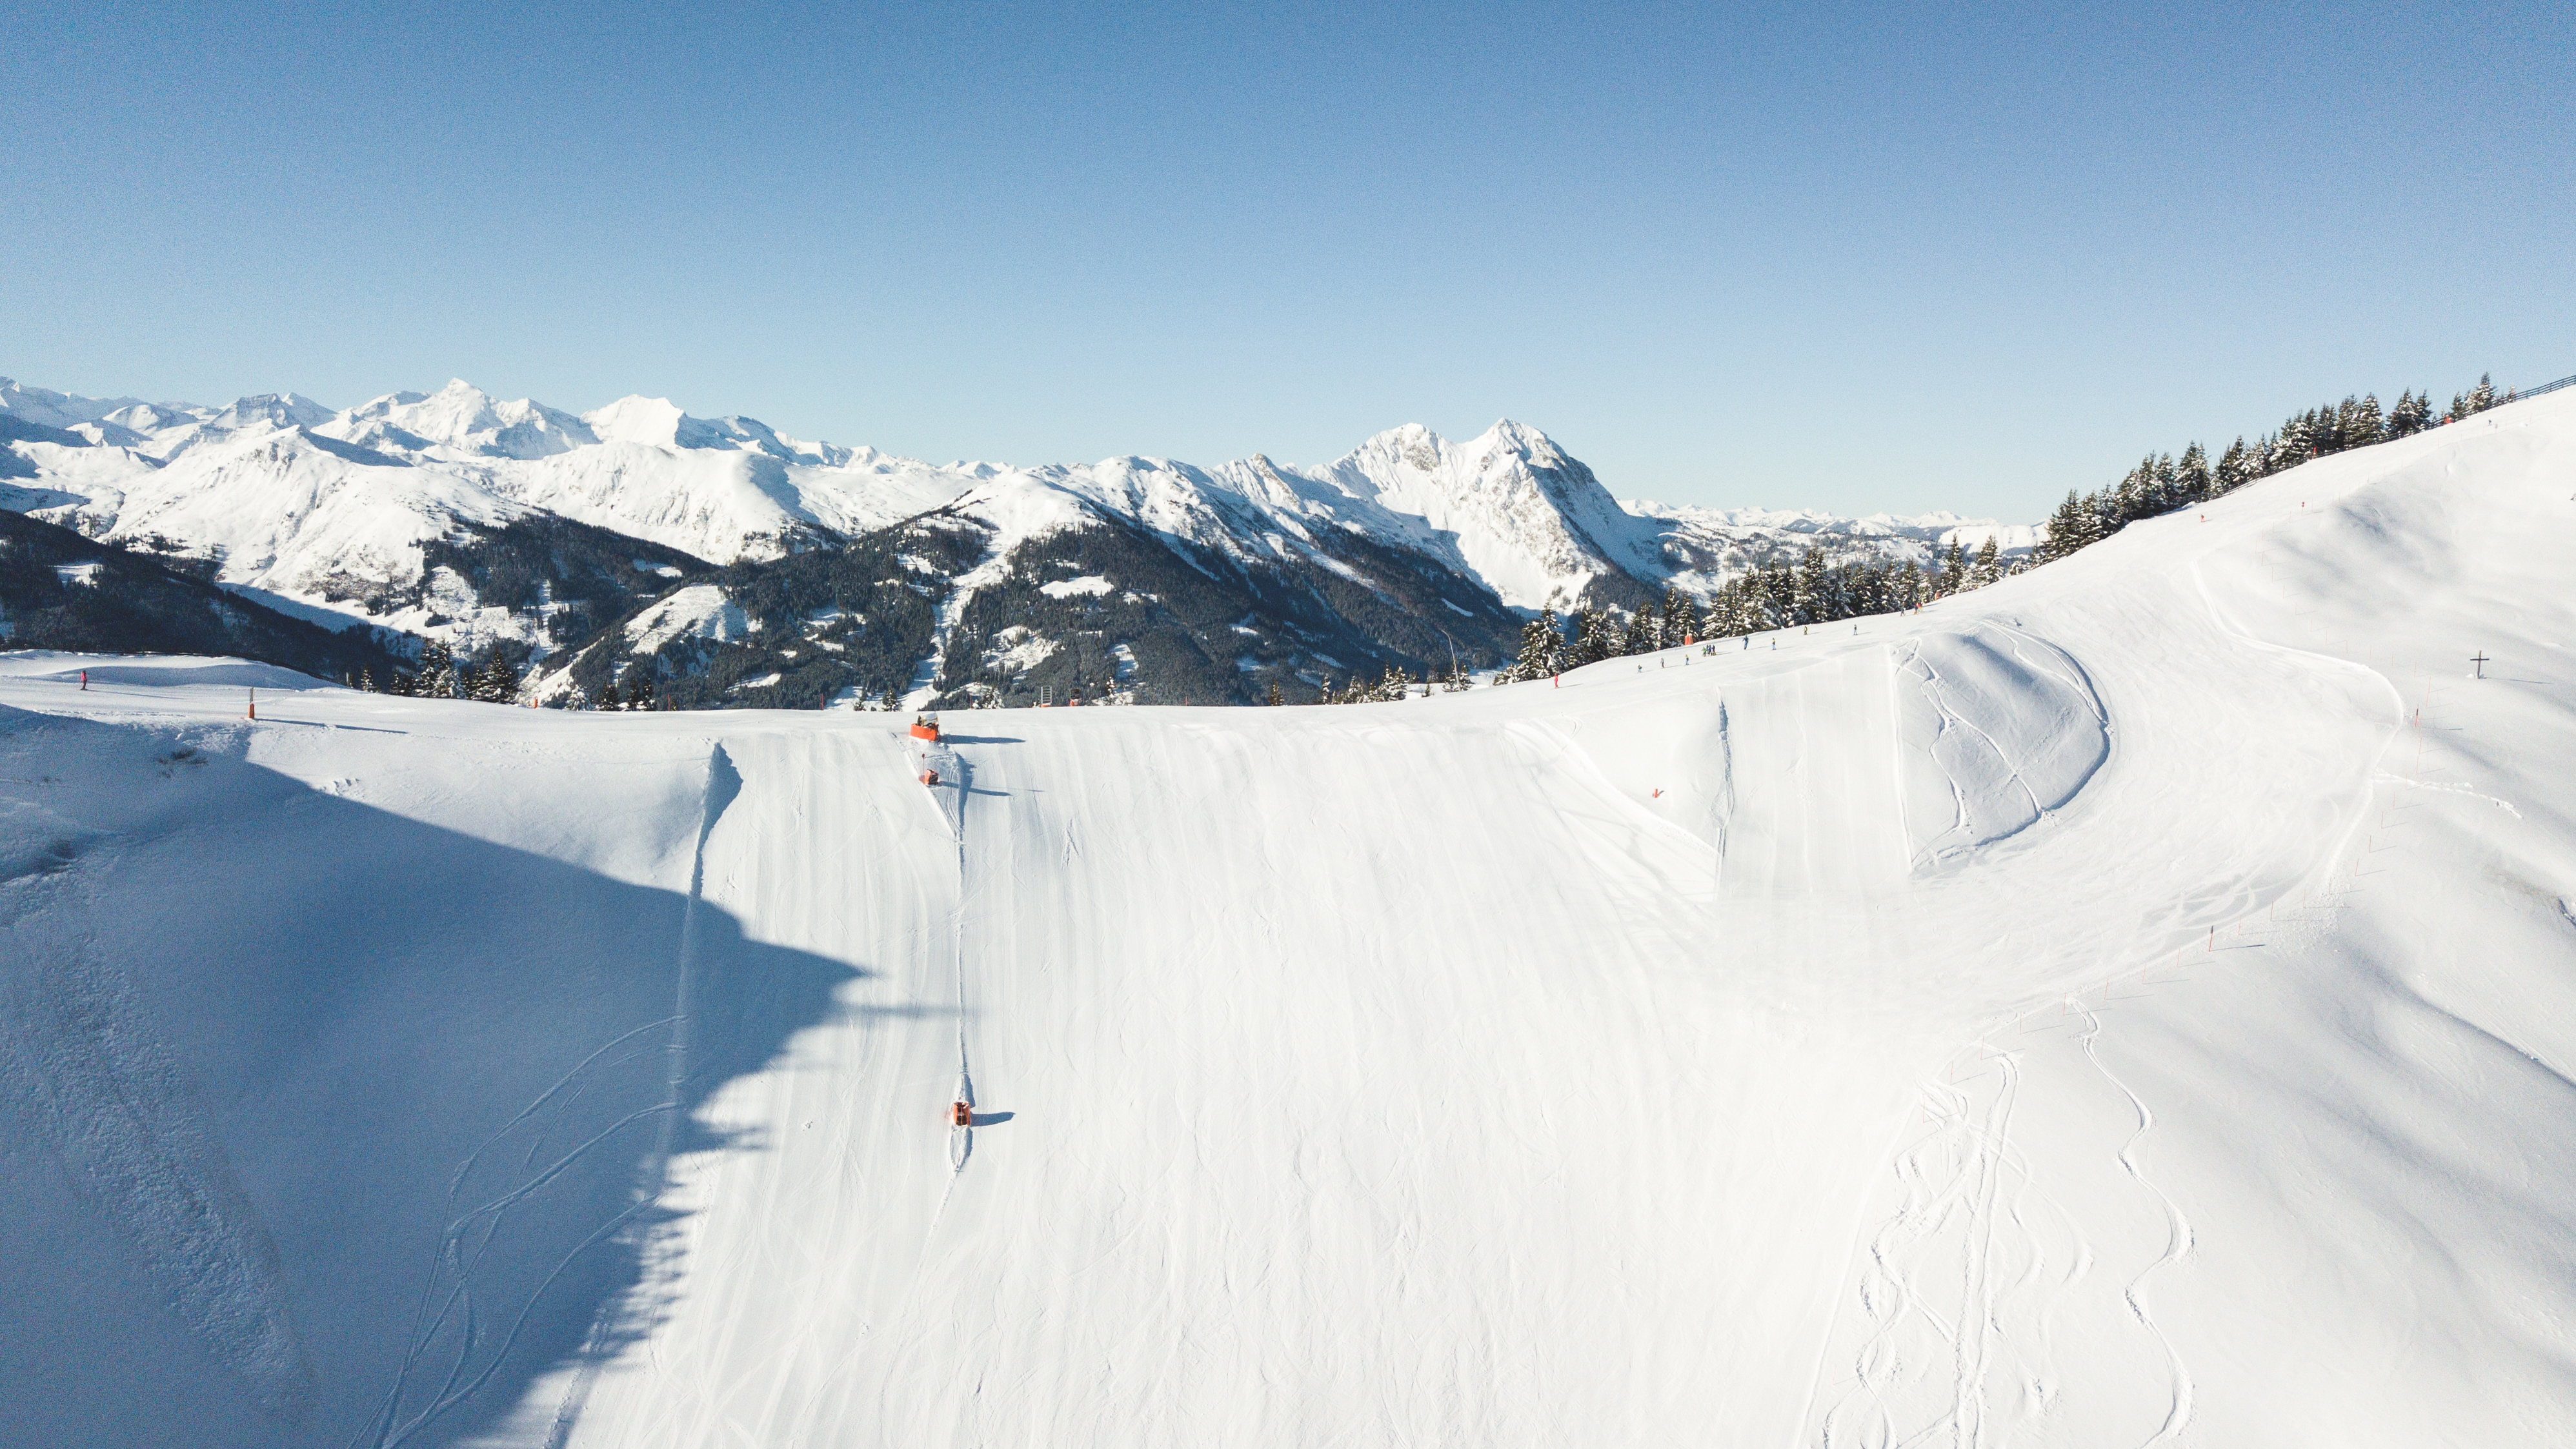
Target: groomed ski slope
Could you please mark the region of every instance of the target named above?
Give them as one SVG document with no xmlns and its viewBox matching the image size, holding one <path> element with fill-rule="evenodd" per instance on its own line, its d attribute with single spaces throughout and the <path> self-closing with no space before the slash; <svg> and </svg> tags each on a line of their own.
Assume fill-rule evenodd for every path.
<svg viewBox="0 0 2576 1449">
<path fill-rule="evenodd" d="M 1922 611 L 1394 706 L 956 713 L 935 790 L 896 717 L 837 714 L 572 715 L 358 695 L 236 662 L 9 656 L 0 689 L 7 1117 L 0 1170 L 0 1441 L 142 1444 L 1007 1445 L 2467 1445 L 2576 1443 L 2576 612 L 2576 394 L 2302 467 L 2024 577 Z M 947 1125 L 963 1079 L 978 1125 Z"/>
</svg>

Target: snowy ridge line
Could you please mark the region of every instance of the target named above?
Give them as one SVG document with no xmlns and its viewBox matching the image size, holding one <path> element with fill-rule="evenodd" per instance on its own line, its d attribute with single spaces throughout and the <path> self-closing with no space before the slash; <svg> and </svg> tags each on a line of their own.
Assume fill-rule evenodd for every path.
<svg viewBox="0 0 2576 1449">
<path fill-rule="evenodd" d="M 701 803 L 701 820 L 693 852 L 690 881 L 684 905 L 666 1078 L 668 1110 L 661 1121 L 647 1171 L 651 1186 L 629 1213 L 630 1220 L 657 1204 L 672 1185 L 671 1163 L 686 1090 L 695 1019 L 695 999 L 707 846 L 714 829 L 743 784 L 723 744 L 711 741 Z M 545 1443 L 547 1449 L 564 1449 L 608 1357 L 610 1344 L 625 1333 L 629 1311 L 643 1306 L 624 1294 L 603 1305 L 585 1337 L 579 1365 L 554 1413 Z"/>
<path fill-rule="evenodd" d="M 35 486 L 17 491 L 37 514 L 121 544 L 165 537 L 201 556 L 221 558 L 220 581 L 335 620 L 359 622 L 364 600 L 396 606 L 365 621 L 431 638 L 509 640 L 551 656 L 555 631 L 514 603 L 490 602 L 453 566 L 431 562 L 458 535 L 552 522 L 599 529 L 717 564 L 776 561 L 810 544 L 847 540 L 945 515 L 990 527 L 997 556 L 1056 530 L 1106 523 L 1137 528 L 1169 547 L 1173 561 L 1215 578 L 1200 553 L 1241 565 L 1290 563 L 1362 578 L 1321 544 L 1346 533 L 1423 559 L 1512 608 L 1629 602 L 1669 585 L 1700 597 L 1761 562 L 1821 546 L 1838 559 L 1923 561 L 1955 538 L 1999 536 L 2017 553 L 2033 542 L 2033 526 L 1939 514 L 1848 518 L 1807 510 L 1711 509 L 1622 501 L 1541 431 L 1506 420 L 1463 442 L 1408 424 L 1379 433 L 1327 464 L 1283 466 L 1259 455 L 1209 467 L 1135 454 L 1086 464 L 940 464 L 787 437 L 751 418 L 694 419 L 666 400 L 629 397 L 577 417 L 527 400 L 500 402 L 458 379 L 436 394 L 393 393 L 336 413 L 296 396 L 247 398 L 222 411 L 182 404 L 113 406 L 0 382 L 0 412 L 85 430 L 63 441 L 0 444 L 29 465 Z"/>
</svg>

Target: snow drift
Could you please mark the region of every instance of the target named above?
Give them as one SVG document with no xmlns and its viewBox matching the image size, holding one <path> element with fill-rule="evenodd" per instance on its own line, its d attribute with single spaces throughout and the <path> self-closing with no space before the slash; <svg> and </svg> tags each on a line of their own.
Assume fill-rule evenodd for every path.
<svg viewBox="0 0 2576 1449">
<path fill-rule="evenodd" d="M 1010 710 L 952 716 L 937 790 L 883 719 L 824 714 L 571 715 L 304 689 L 247 721 L 228 675 L 72 679 L 80 659 L 16 656 L 0 684 L 6 1148 L 0 1436 L 13 1442 L 716 1445 L 1006 1443 L 2471 1444 L 2576 1440 L 2576 914 L 2576 629 L 2563 564 L 2576 542 L 2576 395 L 2315 462 L 1916 616 L 1597 665 L 1562 682 L 1325 710 Z M 963 1080 L 977 1117 L 962 1168 L 946 1113 Z"/>
</svg>

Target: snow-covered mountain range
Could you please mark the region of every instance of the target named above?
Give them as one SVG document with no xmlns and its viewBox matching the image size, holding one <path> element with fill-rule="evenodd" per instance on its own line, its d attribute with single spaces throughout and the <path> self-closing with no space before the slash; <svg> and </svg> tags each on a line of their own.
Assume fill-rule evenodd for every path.
<svg viewBox="0 0 2576 1449">
<path fill-rule="evenodd" d="M 1618 500 L 1586 466 L 1538 430 L 1507 420 L 1463 442 L 1412 424 L 1383 432 L 1331 463 L 1294 467 L 1260 455 L 1207 467 L 1141 455 L 1081 465 L 938 464 L 785 436 L 751 417 L 695 418 L 666 400 L 631 396 L 578 415 L 529 400 L 500 401 L 460 379 L 433 393 L 392 393 L 337 412 L 295 393 L 249 396 L 224 407 L 80 397 L 0 380 L 0 504 L 107 539 L 216 560 L 221 582 L 273 604 L 410 631 L 523 642 L 540 658 L 573 642 L 547 599 L 487 598 L 480 564 L 441 565 L 442 549 L 550 519 L 607 531 L 714 565 L 758 564 L 834 547 L 933 512 L 974 526 L 980 545 L 934 573 L 971 591 L 1026 574 L 1036 553 L 1054 559 L 1066 534 L 1118 525 L 1161 544 L 1181 567 L 1216 576 L 1264 569 L 1327 590 L 1330 576 L 1392 601 L 1385 575 L 1420 570 L 1459 618 L 1482 621 L 1466 643 L 1482 658 L 1508 636 L 1509 611 L 1643 602 L 1670 587 L 1701 595 L 1759 562 L 1822 545 L 1832 557 L 1924 560 L 1950 539 L 2027 546 L 2029 530 L 1951 516 L 1843 518 L 1808 512 L 1721 511 Z M 1420 660 L 1438 654 L 1434 632 L 1409 642 L 1354 624 L 1373 659 Z M 668 557 L 636 560 L 645 581 L 674 588 L 687 569 Z M 1116 580 L 1144 596 L 1163 593 L 1154 577 Z"/>
</svg>

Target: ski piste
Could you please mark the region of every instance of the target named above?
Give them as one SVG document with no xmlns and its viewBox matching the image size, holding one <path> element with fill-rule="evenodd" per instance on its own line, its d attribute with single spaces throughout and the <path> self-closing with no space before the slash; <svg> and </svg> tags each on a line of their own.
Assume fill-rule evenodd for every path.
<svg viewBox="0 0 2576 1449">
<path fill-rule="evenodd" d="M 1424 700 L 1311 708 L 979 710 L 943 766 L 891 716 L 802 711 L 576 714 L 358 693 L 233 660 L 0 653 L 0 1084 L 9 1141 L 0 1443 L 615 1446 L 1131 1444 L 1150 1449 L 1323 1443 L 2244 1446 L 2576 1443 L 2561 1325 L 2576 1320 L 2576 826 L 2575 389 L 2293 469 L 1994 586 L 1845 630 Z M 989 1082 L 967 1165 L 944 1113 Z"/>
<path fill-rule="evenodd" d="M 964 817 L 968 768 L 942 735 L 936 714 L 918 716 L 906 734 L 907 760 L 912 777 L 927 791 L 953 841 L 955 866 L 950 948 L 956 1024 L 957 1075 L 948 1134 L 948 1154 L 952 1172 L 961 1172 L 972 1152 L 973 1091 L 968 1057 L 965 934 L 967 900 Z"/>
</svg>

